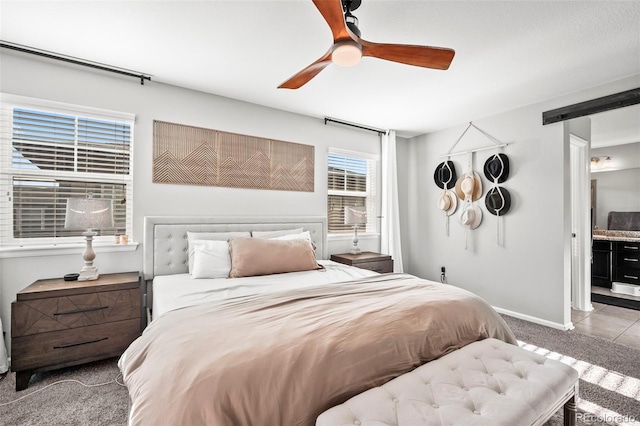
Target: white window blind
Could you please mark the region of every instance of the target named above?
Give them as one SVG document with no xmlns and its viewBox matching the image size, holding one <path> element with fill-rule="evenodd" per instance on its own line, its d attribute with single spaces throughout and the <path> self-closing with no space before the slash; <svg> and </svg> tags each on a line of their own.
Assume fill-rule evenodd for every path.
<svg viewBox="0 0 640 426">
<path fill-rule="evenodd" d="M 330 149 L 328 156 L 328 232 L 332 234 L 353 233 L 353 226 L 344 224 L 344 207 L 351 206 L 364 206 L 367 211 L 367 219 L 366 232 L 377 232 L 376 227 L 376 175 L 377 161 L 365 155 L 360 156 L 356 153 L 351 153 Z"/>
<path fill-rule="evenodd" d="M 84 198 L 91 194 L 94 198 L 109 199 L 113 201 L 114 228 L 97 230 L 98 237 L 132 233 L 132 194 L 133 115 L 12 96 L 2 94 L 1 129 L 0 192 L 0 245 L 20 245 L 52 243 L 77 240 L 83 231 L 64 229 L 66 205 L 67 198 Z"/>
</svg>

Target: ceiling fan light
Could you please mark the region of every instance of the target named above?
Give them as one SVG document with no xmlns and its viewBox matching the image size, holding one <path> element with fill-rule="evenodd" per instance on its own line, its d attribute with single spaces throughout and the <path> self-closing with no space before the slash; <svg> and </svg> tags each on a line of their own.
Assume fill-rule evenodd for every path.
<svg viewBox="0 0 640 426">
<path fill-rule="evenodd" d="M 344 41 L 336 44 L 331 57 L 332 62 L 339 66 L 344 67 L 349 67 L 358 64 L 362 56 L 362 47 L 358 43 L 351 41 Z"/>
</svg>

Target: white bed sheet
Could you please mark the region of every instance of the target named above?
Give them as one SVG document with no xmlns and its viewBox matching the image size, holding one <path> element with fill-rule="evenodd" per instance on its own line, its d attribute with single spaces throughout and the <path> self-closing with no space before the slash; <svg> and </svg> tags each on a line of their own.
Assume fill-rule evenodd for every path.
<svg viewBox="0 0 640 426">
<path fill-rule="evenodd" d="M 309 271 L 230 279 L 225 278 L 207 279 L 193 279 L 187 274 L 181 274 L 157 276 L 153 279 L 153 291 L 152 318 L 155 319 L 172 310 L 216 300 L 248 295 L 303 288 L 317 285 L 347 281 L 377 275 L 379 273 L 350 266 L 327 260 L 320 260 L 317 262 L 324 266 L 326 270 Z"/>
</svg>

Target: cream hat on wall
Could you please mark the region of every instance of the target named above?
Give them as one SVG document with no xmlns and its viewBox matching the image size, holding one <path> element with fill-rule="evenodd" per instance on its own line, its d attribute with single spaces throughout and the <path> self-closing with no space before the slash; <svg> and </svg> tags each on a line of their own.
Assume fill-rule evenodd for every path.
<svg viewBox="0 0 640 426">
<path fill-rule="evenodd" d="M 482 184 L 480 176 L 477 172 L 467 172 L 460 177 L 456 183 L 455 188 L 456 193 L 459 198 L 464 201 L 475 201 L 481 198 L 482 194 Z"/>
<path fill-rule="evenodd" d="M 437 202 L 438 208 L 444 212 L 447 216 L 451 216 L 456 211 L 457 207 L 457 198 L 455 194 L 450 190 L 444 190 L 441 194 Z"/>
<path fill-rule="evenodd" d="M 461 213 L 459 217 L 460 223 L 470 229 L 476 229 L 480 224 L 482 220 L 482 210 L 478 206 L 472 205 L 468 205 Z"/>
</svg>

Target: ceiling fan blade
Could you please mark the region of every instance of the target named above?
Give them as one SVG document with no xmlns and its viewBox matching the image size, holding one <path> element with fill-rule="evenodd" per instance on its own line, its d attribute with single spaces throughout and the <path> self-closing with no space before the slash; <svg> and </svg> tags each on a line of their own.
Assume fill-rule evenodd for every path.
<svg viewBox="0 0 640 426">
<path fill-rule="evenodd" d="M 398 44 L 386 44 L 369 42 L 361 39 L 356 40 L 362 45 L 362 52 L 363 56 L 368 56 L 410 65 L 428 68 L 444 70 L 448 69 L 456 52 L 451 49 L 435 47 Z"/>
<path fill-rule="evenodd" d="M 332 31 L 334 42 L 340 40 L 352 38 L 349 30 L 347 29 L 343 13 L 343 9 L 341 0 L 313 0 L 313 2 L 326 21 Z"/>
<path fill-rule="evenodd" d="M 280 85 L 278 88 L 297 89 L 307 83 L 328 65 L 331 63 L 331 58 L 332 48 L 327 53 L 313 63 L 302 70 Z"/>
</svg>

